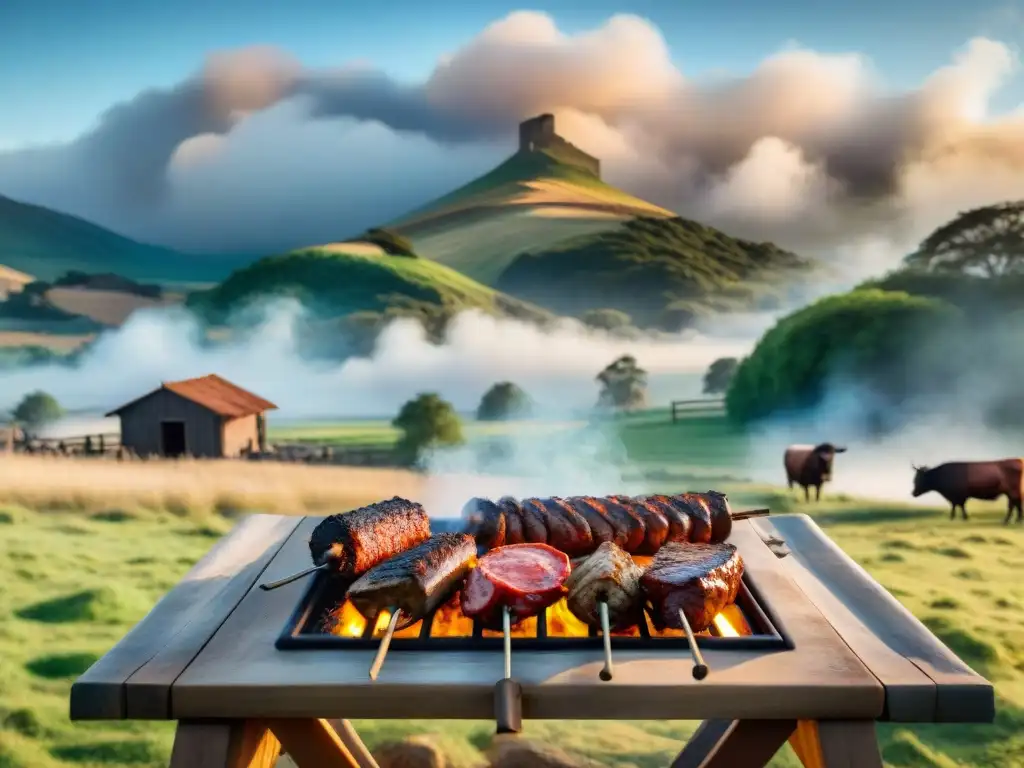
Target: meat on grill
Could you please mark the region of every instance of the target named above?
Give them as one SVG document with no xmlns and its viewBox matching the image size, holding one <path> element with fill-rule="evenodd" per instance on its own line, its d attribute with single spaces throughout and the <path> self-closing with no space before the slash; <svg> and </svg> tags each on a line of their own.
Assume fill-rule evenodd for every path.
<svg viewBox="0 0 1024 768">
<path fill-rule="evenodd" d="M 331 570 L 345 577 L 359 576 L 377 564 L 426 540 L 430 535 L 429 516 L 420 504 L 396 496 L 390 500 L 379 502 L 345 513 L 328 516 L 314 528 L 309 541 L 310 552 L 315 565 L 330 564 Z"/>
<path fill-rule="evenodd" d="M 363 616 L 371 620 L 383 610 L 401 610 L 401 615 L 397 628 L 402 629 L 416 623 L 444 601 L 467 574 L 476 556 L 476 543 L 470 535 L 459 533 L 440 533 L 412 548 L 387 559 L 366 572 L 349 587 L 347 597 Z"/>
<path fill-rule="evenodd" d="M 687 542 L 706 543 L 723 541 L 731 534 L 732 514 L 726 495 L 715 491 L 669 495 L 549 498 L 528 498 L 521 501 L 505 496 L 495 504 L 485 499 L 472 499 L 463 510 L 468 523 L 467 531 L 485 548 L 524 543 L 546 543 L 574 557 L 591 553 L 603 542 L 612 542 L 630 554 L 653 555 L 668 542 Z"/>
<path fill-rule="evenodd" d="M 678 613 L 682 610 L 693 632 L 700 632 L 708 628 L 717 614 L 736 599 L 744 568 L 742 559 L 735 546 L 727 543 L 693 543 L 689 544 L 671 543 L 661 549 L 641 578 L 641 583 L 653 607 L 652 619 L 658 627 L 684 628 Z"/>
<path fill-rule="evenodd" d="M 513 622 L 533 616 L 561 599 L 567 593 L 564 584 L 570 573 L 570 563 L 567 554 L 545 544 L 529 543 L 506 546 L 490 551 L 479 560 L 477 566 L 470 571 L 459 598 L 464 615 L 479 621 L 484 627 L 501 627 L 502 607 L 507 605 Z"/>
<path fill-rule="evenodd" d="M 586 560 L 574 567 L 565 585 L 568 590 L 567 605 L 573 615 L 589 626 L 600 628 L 600 602 L 604 601 L 608 607 L 609 623 L 612 630 L 634 626 L 641 619 L 644 599 L 640 581 L 643 571 L 633 560 L 631 556 L 612 542 L 604 542 Z"/>
</svg>

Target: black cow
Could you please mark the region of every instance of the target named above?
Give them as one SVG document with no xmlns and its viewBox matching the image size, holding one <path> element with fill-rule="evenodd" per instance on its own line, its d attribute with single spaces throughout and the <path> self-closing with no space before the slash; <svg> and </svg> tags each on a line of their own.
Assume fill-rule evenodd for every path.
<svg viewBox="0 0 1024 768">
<path fill-rule="evenodd" d="M 928 492 L 937 492 L 951 504 L 950 520 L 955 518 L 957 506 L 961 509 L 962 519 L 968 519 L 965 506 L 966 499 L 993 500 L 1004 494 L 1008 500 L 1008 509 L 1004 524 L 1008 524 L 1015 509 L 1017 513 L 1016 521 L 1021 524 L 1024 511 L 1022 507 L 1022 480 L 1024 476 L 1024 459 L 1014 458 L 990 461 L 945 463 L 933 468 L 912 466 L 915 472 L 912 496 L 916 498 Z"/>
<path fill-rule="evenodd" d="M 803 488 L 805 495 L 805 501 L 809 501 L 809 488 L 814 487 L 816 491 L 816 501 L 820 501 L 821 486 L 831 479 L 833 462 L 835 455 L 846 451 L 846 447 L 837 447 L 830 443 L 824 443 L 816 446 L 806 445 L 792 445 L 785 450 L 784 465 L 786 470 L 788 486 L 791 490 L 795 482 Z"/>
</svg>

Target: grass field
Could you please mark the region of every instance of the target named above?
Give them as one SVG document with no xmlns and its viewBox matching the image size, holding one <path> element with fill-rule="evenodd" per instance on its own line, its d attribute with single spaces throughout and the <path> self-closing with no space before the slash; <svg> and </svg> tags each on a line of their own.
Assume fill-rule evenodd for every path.
<svg viewBox="0 0 1024 768">
<path fill-rule="evenodd" d="M 132 767 L 166 765 L 173 729 L 166 723 L 69 723 L 66 700 L 71 681 L 124 634 L 232 524 L 230 519 L 243 504 L 272 506 L 302 497 L 297 488 L 321 487 L 310 501 L 342 509 L 393 491 L 415 497 L 421 478 L 394 471 L 332 469 L 318 475 L 309 467 L 257 465 L 262 481 L 242 464 L 125 465 L 141 475 L 90 474 L 108 493 L 87 489 L 88 470 L 3 457 L 0 468 L 0 561 L 4 567 L 0 596 L 0 768 Z M 1024 767 L 1024 587 L 1018 575 L 1024 563 L 1024 528 L 1001 525 L 1002 503 L 975 505 L 971 522 L 949 521 L 945 511 L 829 495 L 820 505 L 805 505 L 779 488 L 740 482 L 747 441 L 725 429 L 720 417 L 703 415 L 672 425 L 663 410 L 608 422 L 605 426 L 619 432 L 630 456 L 648 473 L 652 489 L 720 487 L 740 506 L 767 503 L 775 513 L 810 512 L 834 540 L 975 669 L 994 683 L 999 696 L 997 724 L 989 726 L 880 727 L 886 765 L 896 768 Z M 527 722 L 525 735 L 611 767 L 650 768 L 667 766 L 694 723 L 621 721 L 601 723 Z M 458 766 L 478 765 L 493 726 L 486 722 L 356 722 L 369 746 L 412 733 L 431 734 Z M 364 441 L 369 432 L 387 440 L 385 424 L 324 425 L 319 437 L 339 443 Z M 51 557 L 55 544 L 73 554 L 74 567 Z M 791 768 L 798 764 L 787 748 L 771 765 Z M 238 498 L 237 487 L 260 483 L 247 499 Z M 197 486 L 186 496 L 172 493 L 187 483 Z M 42 492 L 46 476 L 55 481 L 48 497 Z M 219 506 L 211 500 L 233 494 L 234 501 Z"/>
</svg>

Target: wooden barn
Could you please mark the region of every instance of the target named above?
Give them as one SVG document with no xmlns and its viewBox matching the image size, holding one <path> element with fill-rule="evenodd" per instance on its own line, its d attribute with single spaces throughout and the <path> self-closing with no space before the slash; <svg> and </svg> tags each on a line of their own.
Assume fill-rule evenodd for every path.
<svg viewBox="0 0 1024 768">
<path fill-rule="evenodd" d="M 208 375 L 199 378 L 163 383 L 159 388 L 112 411 L 105 415 L 119 417 L 121 425 L 121 445 L 141 456 L 156 455 L 171 458 L 185 455 L 208 458 L 231 458 L 266 449 L 266 411 L 277 409 L 275 405 L 215 375 Z"/>
</svg>

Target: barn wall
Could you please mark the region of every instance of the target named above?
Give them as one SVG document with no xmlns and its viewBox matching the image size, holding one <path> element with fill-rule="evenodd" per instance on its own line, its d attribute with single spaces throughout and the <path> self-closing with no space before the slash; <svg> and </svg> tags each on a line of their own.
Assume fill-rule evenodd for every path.
<svg viewBox="0 0 1024 768">
<path fill-rule="evenodd" d="M 197 404 L 166 390 L 161 389 L 125 408 L 120 414 L 122 438 L 122 445 L 133 450 L 141 456 L 161 454 L 161 420 L 179 420 L 185 423 L 187 454 L 198 457 L 221 457 L 221 417 Z"/>
<path fill-rule="evenodd" d="M 248 448 L 251 440 L 251 446 L 254 451 L 259 450 L 257 419 L 256 414 L 231 420 L 224 422 L 223 455 L 230 458 L 238 457 L 244 449 Z"/>
</svg>

